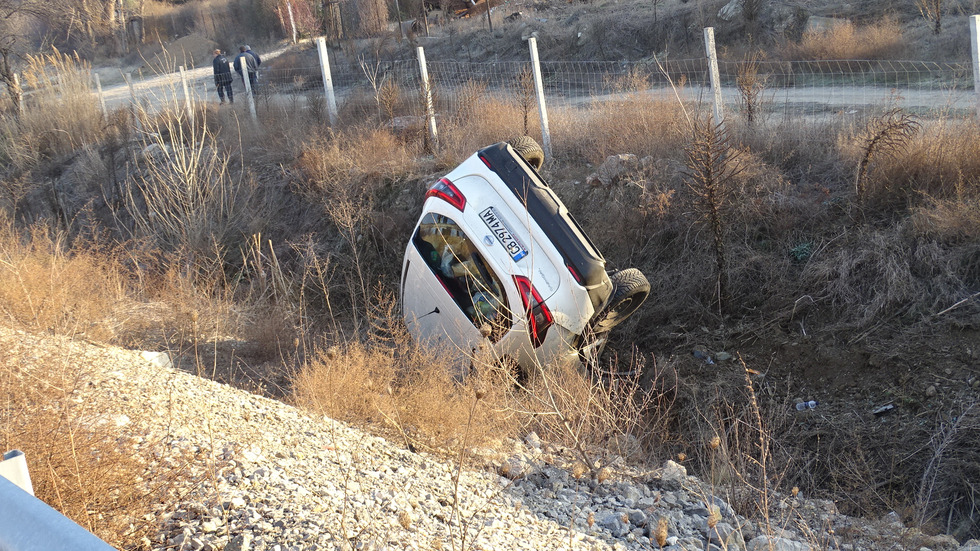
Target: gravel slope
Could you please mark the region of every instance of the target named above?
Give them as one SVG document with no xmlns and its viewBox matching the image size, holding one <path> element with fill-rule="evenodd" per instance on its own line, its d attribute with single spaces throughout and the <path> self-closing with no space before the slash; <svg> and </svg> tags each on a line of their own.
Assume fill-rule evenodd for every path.
<svg viewBox="0 0 980 551">
<path fill-rule="evenodd" d="M 784 498 L 776 501 L 789 520 L 767 537 L 757 525 L 734 514 L 733 509 L 673 461 L 649 472 L 623 465 L 604 482 L 572 477 L 570 456 L 530 434 L 523 442 L 507 442 L 505 450 L 470 450 L 456 484 L 457 463 L 409 450 L 331 419 L 309 415 L 291 406 L 173 369 L 165 354 L 133 351 L 17 332 L 0 327 L 0 351 L 28 365 L 46 355 L 68 355 L 73 365 L 89 367 L 81 398 L 99 404 L 102 418 L 92 421 L 112 423 L 141 442 L 164 442 L 155 459 L 162 464 L 185 465 L 187 474 L 175 496 L 164 496 L 159 516 L 162 528 L 145 546 L 154 549 L 208 550 L 459 549 L 657 549 L 657 526 L 666 525 L 667 549 L 887 549 L 914 548 L 980 550 L 980 542 L 960 546 L 949 537 L 927 537 L 903 529 L 899 521 L 870 523 L 838 515 L 832 502 Z"/>
</svg>

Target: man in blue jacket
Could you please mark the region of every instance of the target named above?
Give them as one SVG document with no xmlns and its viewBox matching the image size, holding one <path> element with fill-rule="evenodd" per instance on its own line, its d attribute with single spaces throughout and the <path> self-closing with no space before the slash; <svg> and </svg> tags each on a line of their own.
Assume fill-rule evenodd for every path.
<svg viewBox="0 0 980 551">
<path fill-rule="evenodd" d="M 262 62 L 258 54 L 254 52 L 251 48 L 251 46 L 246 44 L 245 46 L 246 52 L 254 57 L 258 66 L 260 66 Z"/>
<path fill-rule="evenodd" d="M 246 72 L 252 93 L 256 95 L 257 77 L 257 73 L 259 62 L 256 56 L 247 52 L 247 47 L 243 44 L 239 49 L 240 53 L 236 57 L 233 64 L 235 70 L 243 79 L 243 84 Z"/>
</svg>

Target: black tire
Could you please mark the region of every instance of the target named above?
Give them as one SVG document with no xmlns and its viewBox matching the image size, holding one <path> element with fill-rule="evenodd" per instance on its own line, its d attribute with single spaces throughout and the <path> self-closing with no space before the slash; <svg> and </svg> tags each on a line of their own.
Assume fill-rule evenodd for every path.
<svg viewBox="0 0 980 551">
<path fill-rule="evenodd" d="M 629 268 L 610 275 L 610 279 L 613 285 L 613 292 L 607 304 L 594 319 L 593 330 L 597 333 L 607 332 L 624 321 L 638 309 L 650 294 L 650 285 L 646 277 L 637 268 Z"/>
<path fill-rule="evenodd" d="M 509 142 L 512 148 L 536 170 L 540 170 L 543 165 L 545 158 L 543 150 L 539 144 L 534 139 L 529 136 L 521 136 Z"/>
</svg>

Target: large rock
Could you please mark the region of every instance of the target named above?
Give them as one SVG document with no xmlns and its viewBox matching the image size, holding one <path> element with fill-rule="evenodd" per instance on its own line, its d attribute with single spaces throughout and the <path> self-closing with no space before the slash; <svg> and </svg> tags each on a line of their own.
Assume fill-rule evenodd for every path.
<svg viewBox="0 0 980 551">
<path fill-rule="evenodd" d="M 587 179 L 587 183 L 592 186 L 608 186 L 617 183 L 630 174 L 636 172 L 640 165 L 637 155 L 631 154 L 610 155 L 600 166 L 597 172 L 590 175 Z"/>
<path fill-rule="evenodd" d="M 811 547 L 803 543 L 783 538 L 773 536 L 761 535 L 749 541 L 746 547 L 746 551 L 810 551 Z"/>
</svg>

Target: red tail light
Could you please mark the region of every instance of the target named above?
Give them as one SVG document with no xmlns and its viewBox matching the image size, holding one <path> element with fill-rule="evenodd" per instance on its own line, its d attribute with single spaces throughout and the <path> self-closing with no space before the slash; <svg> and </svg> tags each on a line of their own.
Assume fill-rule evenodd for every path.
<svg viewBox="0 0 980 551">
<path fill-rule="evenodd" d="M 437 182 L 425 193 L 425 198 L 436 197 L 446 201 L 459 210 L 463 212 L 466 202 L 466 200 L 462 193 L 447 178 L 442 178 Z"/>
<path fill-rule="evenodd" d="M 518 287 L 528 320 L 529 333 L 534 347 L 540 347 L 545 339 L 547 331 L 553 323 L 553 318 L 552 314 L 528 278 L 521 276 L 513 276 Z"/>
</svg>

